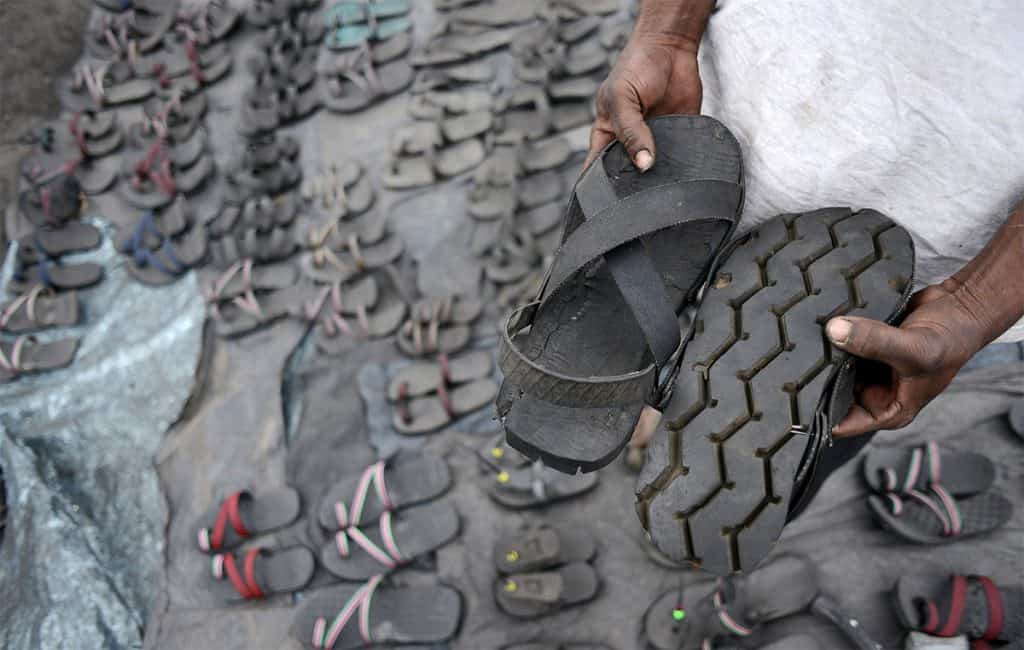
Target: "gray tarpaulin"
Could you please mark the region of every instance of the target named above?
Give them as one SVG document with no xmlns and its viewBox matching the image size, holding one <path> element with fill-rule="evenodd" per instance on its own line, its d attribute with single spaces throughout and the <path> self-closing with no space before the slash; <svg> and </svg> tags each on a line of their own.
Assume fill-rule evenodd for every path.
<svg viewBox="0 0 1024 650">
<path fill-rule="evenodd" d="M 22 378 L 0 386 L 0 463 L 7 486 L 7 527 L 0 553 L 0 648 L 128 648 L 141 646 L 145 614 L 156 596 L 162 577 L 165 511 L 153 459 L 169 426 L 177 419 L 191 391 L 200 353 L 204 309 L 193 276 L 167 288 L 148 289 L 129 279 L 110 241 L 110 228 L 101 249 L 82 258 L 103 263 L 107 276 L 98 287 L 80 292 L 86 325 L 39 334 L 40 339 L 69 336 L 82 337 L 77 357 L 69 368 Z"/>
</svg>

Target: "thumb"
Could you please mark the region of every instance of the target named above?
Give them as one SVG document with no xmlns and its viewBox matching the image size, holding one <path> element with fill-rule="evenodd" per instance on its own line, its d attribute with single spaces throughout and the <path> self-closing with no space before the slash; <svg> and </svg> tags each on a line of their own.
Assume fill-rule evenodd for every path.
<svg viewBox="0 0 1024 650">
<path fill-rule="evenodd" d="M 830 320 L 826 326 L 826 333 L 831 342 L 837 347 L 856 356 L 885 363 L 904 375 L 912 375 L 925 369 L 929 366 L 930 352 L 933 347 L 927 337 L 919 331 L 899 329 L 876 320 L 857 317 L 838 317 Z"/>
<path fill-rule="evenodd" d="M 609 109 L 609 116 L 617 139 L 622 143 L 635 166 L 643 173 L 654 165 L 655 149 L 654 139 L 650 129 L 644 120 L 640 101 L 634 92 L 620 92 L 614 98 Z"/>
</svg>

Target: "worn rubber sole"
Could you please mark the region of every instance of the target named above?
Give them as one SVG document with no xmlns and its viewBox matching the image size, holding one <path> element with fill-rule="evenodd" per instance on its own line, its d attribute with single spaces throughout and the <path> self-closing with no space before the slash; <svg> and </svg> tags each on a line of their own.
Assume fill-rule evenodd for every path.
<svg viewBox="0 0 1024 650">
<path fill-rule="evenodd" d="M 833 208 L 796 215 L 780 215 L 733 243 L 705 293 L 682 363 L 675 391 L 654 438 L 638 482 L 636 511 L 656 546 L 671 559 L 722 574 L 753 568 L 768 552 L 784 526 L 794 492 L 794 478 L 810 439 L 791 430 L 795 426 L 809 427 L 846 356 L 828 343 L 823 327 L 830 317 L 847 314 L 893 322 L 906 304 L 913 278 L 913 244 L 907 232 L 876 211 Z"/>
</svg>

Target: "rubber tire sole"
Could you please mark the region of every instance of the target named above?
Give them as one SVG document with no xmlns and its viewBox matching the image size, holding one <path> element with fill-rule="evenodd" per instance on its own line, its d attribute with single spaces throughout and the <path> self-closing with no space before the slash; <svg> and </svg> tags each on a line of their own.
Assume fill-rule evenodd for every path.
<svg viewBox="0 0 1024 650">
<path fill-rule="evenodd" d="M 674 392 L 650 447 L 637 487 L 637 512 L 655 545 L 668 557 L 721 575 L 751 569 L 767 554 L 784 527 L 794 487 L 793 479 L 806 451 L 808 438 L 792 428 L 809 426 L 846 354 L 832 347 L 824 333 L 824 324 L 835 315 L 852 315 L 890 321 L 904 308 L 913 279 L 914 247 L 909 234 L 877 211 L 831 208 L 801 214 L 777 216 L 733 243 L 703 297 L 691 341 L 687 344 Z"/>
</svg>

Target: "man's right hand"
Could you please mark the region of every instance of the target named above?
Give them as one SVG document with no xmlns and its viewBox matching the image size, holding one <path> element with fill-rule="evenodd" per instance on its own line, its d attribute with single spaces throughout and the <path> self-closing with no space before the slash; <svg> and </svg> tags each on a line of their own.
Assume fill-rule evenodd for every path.
<svg viewBox="0 0 1024 650">
<path fill-rule="evenodd" d="M 598 91 L 596 100 L 597 116 L 591 132 L 588 164 L 608 144 L 616 140 L 621 142 L 640 171 L 647 171 L 654 163 L 656 152 L 652 134 L 643 120 L 660 115 L 700 112 L 702 89 L 697 60 L 698 47 L 708 16 L 714 3 L 706 0 L 645 0 L 636 28 L 609 75 Z"/>
</svg>

